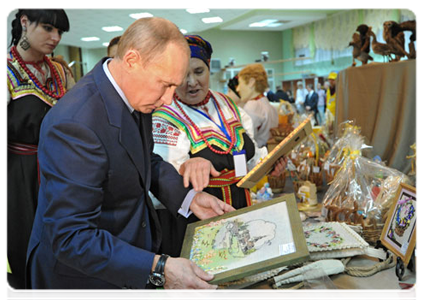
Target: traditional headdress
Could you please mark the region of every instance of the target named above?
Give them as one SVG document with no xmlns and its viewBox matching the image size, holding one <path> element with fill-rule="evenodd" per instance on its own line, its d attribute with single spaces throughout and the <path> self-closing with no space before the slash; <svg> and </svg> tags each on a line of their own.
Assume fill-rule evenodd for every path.
<svg viewBox="0 0 423 300">
<path fill-rule="evenodd" d="M 198 35 L 186 35 L 185 38 L 187 39 L 189 46 L 191 50 L 191 57 L 193 57 L 198 58 L 204 61 L 206 65 L 210 68 L 210 61 L 212 52 L 213 52 L 211 44 Z"/>
</svg>

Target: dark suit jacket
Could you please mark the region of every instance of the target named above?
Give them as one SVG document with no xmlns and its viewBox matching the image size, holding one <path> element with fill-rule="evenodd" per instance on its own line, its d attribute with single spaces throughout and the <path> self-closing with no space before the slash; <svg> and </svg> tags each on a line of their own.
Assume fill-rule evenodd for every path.
<svg viewBox="0 0 423 300">
<path fill-rule="evenodd" d="M 281 99 L 285 101 L 289 101 L 289 98 L 287 94 L 282 90 L 277 90 L 276 93 L 274 93 L 270 91 L 267 94 L 268 99 L 273 102 L 279 102 Z"/>
<path fill-rule="evenodd" d="M 317 93 L 313 91 L 313 92 L 310 96 L 310 92 L 308 95 L 307 93 L 306 99 L 304 103 L 304 108 L 307 106 L 311 106 L 310 111 L 314 111 L 316 115 L 318 111 L 317 107 L 318 99 L 318 95 Z"/>
<path fill-rule="evenodd" d="M 27 261 L 28 283 L 30 288 L 87 288 L 91 289 L 106 288 L 145 288 L 155 252 L 160 246 L 161 234 L 158 218 L 148 195 L 149 188 L 175 216 L 188 191 L 183 186 L 182 178 L 171 164 L 163 161 L 161 157 L 153 153 L 152 116 L 141 114 L 142 130 L 141 134 L 129 110 L 112 85 L 102 69 L 103 59 L 93 70 L 83 78 L 49 111 L 42 124 L 39 146 L 39 160 L 41 179 L 38 206 L 28 249 Z"/>
</svg>

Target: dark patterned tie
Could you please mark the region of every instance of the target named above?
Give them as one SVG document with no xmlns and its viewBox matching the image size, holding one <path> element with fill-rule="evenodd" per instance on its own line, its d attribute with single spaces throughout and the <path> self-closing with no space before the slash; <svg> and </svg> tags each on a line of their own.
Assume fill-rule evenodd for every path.
<svg viewBox="0 0 423 300">
<path fill-rule="evenodd" d="M 135 110 L 132 113 L 132 115 L 136 123 L 138 128 L 140 129 L 141 121 L 141 117 L 140 112 L 139 112 Z"/>
</svg>

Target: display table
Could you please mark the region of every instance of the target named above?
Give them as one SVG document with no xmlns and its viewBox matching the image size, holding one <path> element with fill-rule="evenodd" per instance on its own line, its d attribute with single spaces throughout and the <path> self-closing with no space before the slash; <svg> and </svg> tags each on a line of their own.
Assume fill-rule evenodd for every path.
<svg viewBox="0 0 423 300">
<path fill-rule="evenodd" d="M 373 146 L 372 156 L 379 155 L 388 166 L 397 169 L 406 174 L 410 171 L 410 161 L 404 158 L 408 155 L 412 154 L 410 146 L 416 142 L 416 60 L 405 60 L 391 63 L 372 63 L 358 67 L 350 67 L 339 72 L 337 79 L 336 94 L 336 125 L 348 120 L 354 120 L 357 126 L 361 127 L 361 134 L 366 137 L 366 144 Z"/>
<path fill-rule="evenodd" d="M 342 296 L 347 300 L 399 300 L 397 293 L 401 290 L 397 276 L 395 274 L 395 267 L 374 274 L 375 275 L 368 277 L 355 277 L 345 274 L 331 275 L 330 277 Z M 206 299 L 208 300 L 279 300 L 292 299 L 299 300 L 309 300 L 304 288 L 294 292 L 285 294 L 279 293 L 273 290 L 270 283 L 265 280 L 249 287 L 224 295 L 216 293 Z M 402 282 L 415 284 L 420 277 L 420 258 L 416 256 L 416 271 L 412 272 L 406 269 Z M 348 267 L 355 266 L 370 266 L 378 262 L 377 259 L 364 256 L 356 256 L 349 262 Z M 294 190 L 291 179 L 287 178 L 283 193 L 292 193 Z M 321 203 L 327 187 L 324 183 L 325 188 L 317 193 L 318 202 Z M 416 249 L 420 250 L 419 242 Z"/>
<path fill-rule="evenodd" d="M 398 279 L 395 274 L 395 267 L 382 271 L 370 277 L 353 277 L 345 274 L 331 275 L 330 277 L 342 296 L 347 300 L 399 300 L 397 292 L 401 290 Z M 217 294 L 210 296 L 209 300 L 266 300 L 270 299 L 281 300 L 289 299 L 302 300 L 309 300 L 304 288 L 291 293 L 285 294 L 278 293 L 273 290 L 269 282 L 264 281 L 262 282 L 238 291 L 225 295 L 221 295 Z M 416 272 L 406 271 L 402 282 L 409 283 L 416 283 L 420 276 L 420 259 L 416 256 Z M 368 266 L 373 263 L 377 263 L 376 259 L 358 256 L 351 260 L 348 266 Z"/>
</svg>

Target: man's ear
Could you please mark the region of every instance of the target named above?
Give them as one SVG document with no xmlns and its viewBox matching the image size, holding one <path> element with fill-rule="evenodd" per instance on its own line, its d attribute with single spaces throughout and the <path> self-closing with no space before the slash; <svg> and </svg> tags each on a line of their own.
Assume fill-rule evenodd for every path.
<svg viewBox="0 0 423 300">
<path fill-rule="evenodd" d="M 140 55 L 138 51 L 134 49 L 129 49 L 125 54 L 122 60 L 126 65 L 127 67 L 131 69 L 140 65 L 142 60 Z"/>
<path fill-rule="evenodd" d="M 252 76 L 249 80 L 248 85 L 250 88 L 254 88 L 256 83 L 256 79 L 253 77 Z"/>
</svg>

